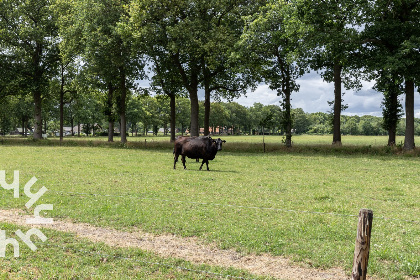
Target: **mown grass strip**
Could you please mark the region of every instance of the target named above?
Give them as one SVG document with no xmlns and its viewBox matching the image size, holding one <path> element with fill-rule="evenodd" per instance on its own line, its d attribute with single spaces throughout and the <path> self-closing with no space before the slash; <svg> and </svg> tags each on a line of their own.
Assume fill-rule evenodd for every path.
<svg viewBox="0 0 420 280">
<path fill-rule="evenodd" d="M 270 279 L 272 278 L 255 276 L 241 270 L 204 265 L 194 265 L 189 262 L 178 259 L 163 259 L 152 253 L 133 248 L 125 248 L 111 247 L 101 243 L 94 243 L 84 239 L 77 238 L 75 234 L 65 233 L 47 229 L 41 229 L 49 239 L 44 243 L 33 237 L 34 242 L 38 248 L 33 252 L 21 241 L 19 258 L 13 258 L 13 248 L 9 245 L 6 251 L 6 257 L 1 259 L 0 266 L 0 279 L 210 279 Z M 24 228 L 7 223 L 0 223 L 0 228 L 7 231 L 9 237 L 14 238 L 13 232 L 19 229 L 25 232 L 30 228 Z"/>
</svg>

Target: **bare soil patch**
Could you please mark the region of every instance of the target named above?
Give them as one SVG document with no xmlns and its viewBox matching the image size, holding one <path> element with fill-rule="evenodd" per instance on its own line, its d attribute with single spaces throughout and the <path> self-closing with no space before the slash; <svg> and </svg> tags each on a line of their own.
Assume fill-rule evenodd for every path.
<svg viewBox="0 0 420 280">
<path fill-rule="evenodd" d="M 334 268 L 326 270 L 322 270 L 308 267 L 299 266 L 293 263 L 287 258 L 272 256 L 268 254 L 256 255 L 243 255 L 233 250 L 222 250 L 213 245 L 206 244 L 198 238 L 183 238 L 173 235 L 155 235 L 141 231 L 140 229 L 135 229 L 131 232 L 120 231 L 110 228 L 96 227 L 89 224 L 81 223 L 72 223 L 71 221 L 55 220 L 53 224 L 40 226 L 60 231 L 73 233 L 80 238 L 86 238 L 95 242 L 103 242 L 107 245 L 121 247 L 134 247 L 153 252 L 162 257 L 170 257 L 183 259 L 196 264 L 206 264 L 224 267 L 231 267 L 246 270 L 256 275 L 271 276 L 280 279 L 305 279 L 320 280 L 327 279 L 342 280 L 351 278 L 340 268 Z M 2 221 L 27 226 L 26 221 L 27 216 L 23 216 L 21 211 L 17 210 L 4 210 L 0 209 L 0 221 Z"/>
</svg>

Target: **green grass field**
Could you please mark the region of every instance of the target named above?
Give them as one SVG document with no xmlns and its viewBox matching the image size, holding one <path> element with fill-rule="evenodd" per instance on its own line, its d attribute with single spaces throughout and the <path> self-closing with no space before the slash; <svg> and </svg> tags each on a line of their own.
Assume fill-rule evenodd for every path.
<svg viewBox="0 0 420 280">
<path fill-rule="evenodd" d="M 358 152 L 350 155 L 334 151 L 327 153 L 302 152 L 306 145 L 320 145 L 329 140 L 324 136 L 294 136 L 294 144 L 301 147 L 298 151 L 261 153 L 254 145 L 260 147 L 260 137 L 222 137 L 227 140 L 224 148 L 209 165 L 211 171 L 198 171 L 199 164 L 187 159 L 187 171 L 178 161 L 177 169 L 173 171 L 173 156 L 170 144 L 151 149 L 100 147 L 17 145 L 10 143 L 1 146 L 0 170 L 6 170 L 8 179 L 12 180 L 13 170 L 20 170 L 21 188 L 33 176 L 50 190 L 42 197 L 42 203 L 53 203 L 52 217 L 129 230 L 134 226 L 153 233 L 172 233 L 182 236 L 195 236 L 224 248 L 233 248 L 244 253 L 267 253 L 289 257 L 298 262 L 304 262 L 316 267 L 341 267 L 350 273 L 352 264 L 358 212 L 362 208 L 372 209 L 374 213 L 369 269 L 369 273 L 385 279 L 402 279 L 406 276 L 420 277 L 420 176 L 418 176 L 419 158 L 385 154 L 378 156 Z M 14 208 L 25 209 L 25 199 L 13 199 L 12 191 L 0 190 L 0 208 Z M 351 137 L 354 146 L 385 145 L 387 138 Z M 15 267 L 28 266 L 31 260 L 21 259 L 8 259 Z M 52 258 L 66 258 L 59 253 L 48 248 L 42 248 Z M 265 141 L 274 145 L 282 137 L 266 136 Z M 115 259 L 114 267 L 131 265 Z M 57 244 L 61 244 L 68 236 L 59 234 Z M 42 261 L 32 266 L 41 271 L 53 268 L 40 268 Z M 147 138 L 148 143 L 159 142 L 161 138 Z M 343 145 L 351 139 L 343 136 Z M 243 152 L 249 146 L 253 152 Z M 187 275 L 184 279 L 192 279 L 193 275 Z M 85 269 L 90 272 L 89 262 Z"/>
</svg>

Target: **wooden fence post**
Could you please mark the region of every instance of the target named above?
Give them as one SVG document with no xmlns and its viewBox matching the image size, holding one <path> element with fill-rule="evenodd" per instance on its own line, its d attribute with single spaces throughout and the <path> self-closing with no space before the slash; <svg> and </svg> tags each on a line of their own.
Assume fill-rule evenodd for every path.
<svg viewBox="0 0 420 280">
<path fill-rule="evenodd" d="M 353 264 L 352 275 L 352 280 L 366 280 L 367 270 L 369 255 L 370 244 L 372 225 L 373 215 L 373 211 L 368 209 L 361 209 L 359 213 L 359 217 L 355 247 Z"/>
</svg>

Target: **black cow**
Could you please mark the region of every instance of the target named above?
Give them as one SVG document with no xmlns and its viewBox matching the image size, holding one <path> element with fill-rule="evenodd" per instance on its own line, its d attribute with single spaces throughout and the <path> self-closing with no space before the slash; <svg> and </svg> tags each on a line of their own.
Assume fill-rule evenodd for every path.
<svg viewBox="0 0 420 280">
<path fill-rule="evenodd" d="M 222 143 L 225 143 L 227 141 L 219 139 L 215 140 L 210 137 L 186 137 L 182 136 L 175 139 L 174 152 L 174 170 L 176 167 L 176 163 L 180 154 L 182 157 L 182 162 L 185 170 L 186 168 L 185 161 L 185 157 L 193 159 L 203 159 L 200 169 L 201 170 L 205 162 L 208 170 L 209 170 L 208 161 L 214 159 L 217 152 L 222 150 Z"/>
</svg>

